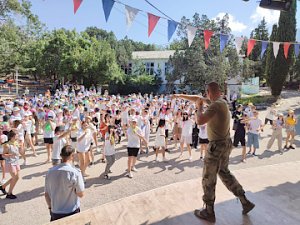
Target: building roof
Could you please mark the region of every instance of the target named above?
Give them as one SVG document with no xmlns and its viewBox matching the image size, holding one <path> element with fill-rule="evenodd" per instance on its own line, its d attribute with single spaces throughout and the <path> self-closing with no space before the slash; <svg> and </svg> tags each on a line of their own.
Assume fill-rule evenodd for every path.
<svg viewBox="0 0 300 225">
<path fill-rule="evenodd" d="M 132 58 L 135 59 L 169 59 L 169 57 L 174 55 L 175 51 L 176 50 L 165 50 L 161 51 L 138 51 L 132 52 Z"/>
</svg>

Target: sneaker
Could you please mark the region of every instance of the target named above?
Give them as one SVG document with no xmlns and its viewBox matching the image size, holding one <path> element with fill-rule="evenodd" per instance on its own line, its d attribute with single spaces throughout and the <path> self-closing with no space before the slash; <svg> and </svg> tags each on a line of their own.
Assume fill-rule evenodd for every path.
<svg viewBox="0 0 300 225">
<path fill-rule="evenodd" d="M 242 205 L 243 209 L 242 214 L 244 215 L 251 211 L 255 206 L 255 204 L 254 204 L 248 200 L 247 199 L 247 203 L 243 204 Z"/>
<path fill-rule="evenodd" d="M 133 178 L 133 176 L 131 172 L 129 173 L 127 173 L 126 176 L 130 177 L 128 178 Z"/>
<path fill-rule="evenodd" d="M 251 154 L 254 156 L 259 156 L 255 153 L 255 152 Z"/>
<path fill-rule="evenodd" d="M 295 146 L 294 148 L 291 144 L 289 147 L 289 149 L 295 149 Z"/>
<path fill-rule="evenodd" d="M 216 222 L 215 213 L 213 212 L 209 213 L 207 209 L 200 210 L 196 209 L 194 212 L 194 214 L 197 218 L 208 221 L 209 222 L 214 223 Z"/>
<path fill-rule="evenodd" d="M 16 199 L 18 197 L 15 195 L 11 194 L 7 194 L 6 197 L 8 199 Z"/>
<path fill-rule="evenodd" d="M 203 157 L 201 156 L 200 155 L 200 160 L 203 161 L 204 161 Z"/>
<path fill-rule="evenodd" d="M 170 153 L 170 150 L 169 149 L 165 149 L 165 153 L 166 152 Z"/>
<path fill-rule="evenodd" d="M 110 169 L 108 173 L 112 173 L 112 171 Z"/>
<path fill-rule="evenodd" d="M 251 154 L 250 150 L 247 154 L 247 155 L 251 155 Z"/>
<path fill-rule="evenodd" d="M 241 161 L 242 163 L 246 163 L 246 159 L 242 159 Z"/>
<path fill-rule="evenodd" d="M 26 164 L 26 160 L 24 160 L 22 165 L 25 166 L 26 166 L 27 162 Z"/>
<path fill-rule="evenodd" d="M 167 162 L 167 161 L 166 157 L 163 157 L 163 161 L 166 162 Z"/>
<path fill-rule="evenodd" d="M 155 162 L 158 162 L 158 157 L 155 157 Z"/>
<path fill-rule="evenodd" d="M 138 172 L 138 169 L 136 167 L 132 167 L 132 171 L 134 172 Z"/>
<path fill-rule="evenodd" d="M 111 180 L 111 179 L 106 173 L 104 176 L 104 179 Z"/>
<path fill-rule="evenodd" d="M 190 163 L 192 161 L 192 157 L 190 155 L 189 159 Z"/>
<path fill-rule="evenodd" d="M 284 147 L 284 149 L 288 150 L 286 149 L 289 149 L 286 144 Z"/>
<path fill-rule="evenodd" d="M 0 191 L 2 191 L 3 195 L 7 194 L 6 190 L 2 187 L 2 184 L 0 187 Z"/>
</svg>

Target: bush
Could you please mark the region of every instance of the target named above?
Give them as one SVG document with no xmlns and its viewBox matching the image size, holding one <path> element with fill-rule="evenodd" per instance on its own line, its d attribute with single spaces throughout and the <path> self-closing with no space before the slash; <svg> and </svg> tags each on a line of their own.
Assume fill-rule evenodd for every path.
<svg viewBox="0 0 300 225">
<path fill-rule="evenodd" d="M 276 98 L 270 95 L 264 96 L 254 95 L 252 96 L 247 97 L 239 99 L 238 98 L 238 103 L 244 105 L 246 105 L 251 102 L 252 103 L 255 105 L 263 104 L 268 105 L 269 105 L 276 102 Z"/>
</svg>

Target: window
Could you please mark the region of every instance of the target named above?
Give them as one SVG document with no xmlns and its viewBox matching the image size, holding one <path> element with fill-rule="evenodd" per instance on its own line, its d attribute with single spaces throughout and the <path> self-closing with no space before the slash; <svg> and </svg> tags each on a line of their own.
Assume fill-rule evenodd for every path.
<svg viewBox="0 0 300 225">
<path fill-rule="evenodd" d="M 125 74 L 130 75 L 132 74 L 132 63 L 130 63 L 126 65 L 124 66 L 125 65 L 121 65 L 121 69 L 123 70 Z"/>
<path fill-rule="evenodd" d="M 150 75 L 153 75 L 154 73 L 154 62 L 147 62 L 145 63 L 146 69 L 146 73 Z"/>
</svg>

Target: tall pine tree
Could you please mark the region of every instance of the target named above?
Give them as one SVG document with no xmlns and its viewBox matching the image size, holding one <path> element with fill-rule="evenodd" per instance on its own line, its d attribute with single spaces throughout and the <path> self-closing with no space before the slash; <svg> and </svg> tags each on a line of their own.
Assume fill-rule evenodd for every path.
<svg viewBox="0 0 300 225">
<path fill-rule="evenodd" d="M 275 60 L 274 55 L 273 48 L 272 44 L 269 44 L 267 49 L 266 58 L 265 76 L 269 85 L 272 83 L 276 82 L 276 80 L 275 76 L 272 76 L 272 75 L 274 72 L 274 66 Z M 270 41 L 275 41 L 276 39 L 276 38 L 278 27 L 277 25 L 273 25 L 272 32 L 270 37 Z M 274 79 L 275 77 L 275 80 L 272 79 Z"/>
<path fill-rule="evenodd" d="M 293 65 L 294 59 L 294 52 L 293 47 L 289 49 L 288 59 L 285 58 L 284 53 L 283 45 L 280 45 L 279 51 L 274 63 L 274 71 L 270 75 L 270 83 L 272 95 L 276 97 L 280 96 L 283 86 L 287 78 L 290 69 Z M 278 29 L 276 35 L 276 41 L 281 42 L 294 42 L 296 38 L 296 0 L 292 0 L 291 10 L 288 12 L 281 11 L 278 25 Z"/>
</svg>

